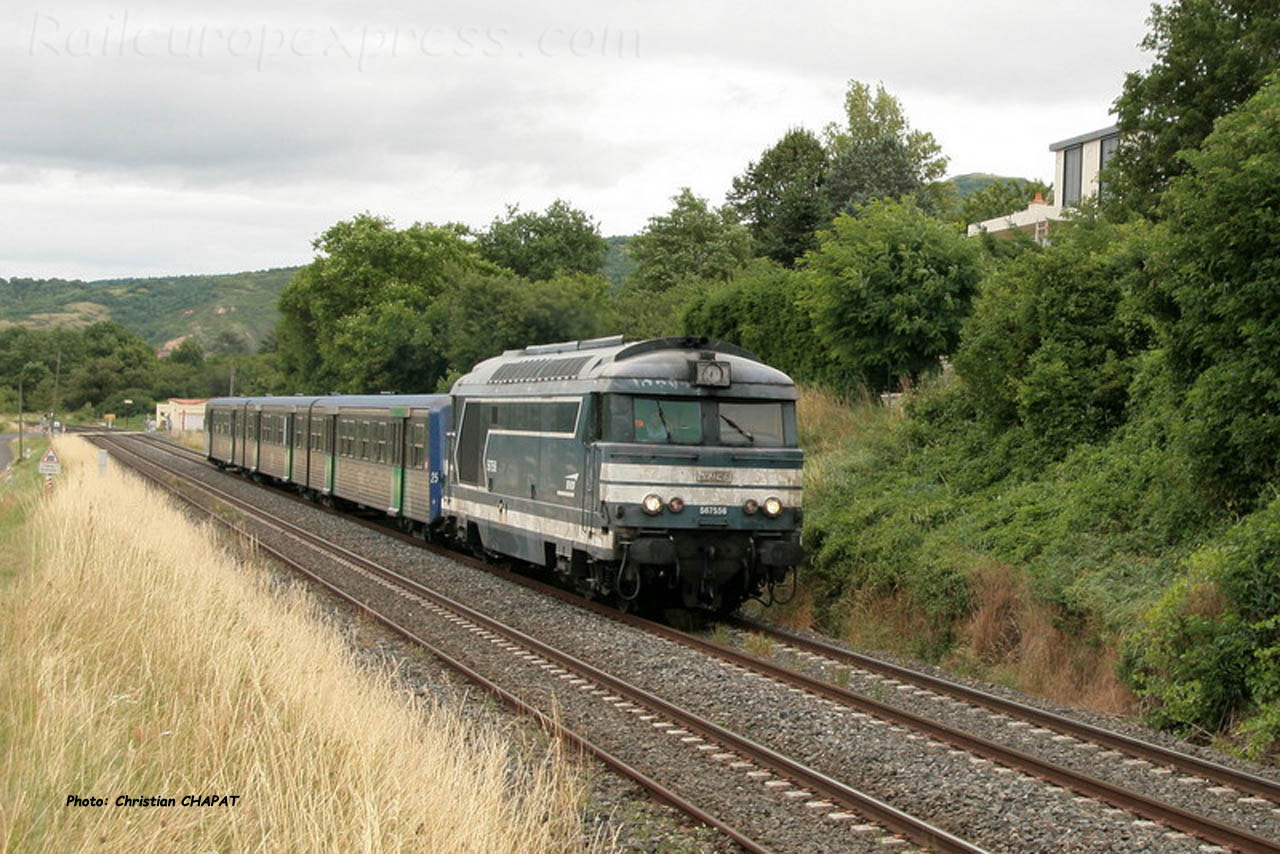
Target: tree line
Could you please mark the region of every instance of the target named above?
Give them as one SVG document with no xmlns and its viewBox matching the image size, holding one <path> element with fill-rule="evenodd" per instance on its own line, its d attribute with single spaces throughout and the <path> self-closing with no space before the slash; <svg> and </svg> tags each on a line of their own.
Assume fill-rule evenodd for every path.
<svg viewBox="0 0 1280 854">
<path fill-rule="evenodd" d="M 1011 213 L 1047 186 L 1005 181 L 962 199 L 941 178 L 947 162 L 932 134 L 911 127 L 900 102 L 882 87 L 850 81 L 840 120 L 818 131 L 792 127 L 742 170 L 718 206 L 684 188 L 625 245 L 627 271 L 618 284 L 599 275 L 609 246 L 592 217 L 560 199 L 541 212 L 511 206 L 484 228 L 419 222 L 403 228 L 369 212 L 335 224 L 314 241 L 316 256 L 284 289 L 275 340 L 261 354 L 205 358 L 189 349 L 157 361 L 121 328 L 102 323 L 79 333 L 0 330 L 0 370 L 71 406 L 102 406 L 139 388 L 155 394 L 189 370 L 183 393 L 218 392 L 234 361 L 244 392 L 415 392 L 441 390 L 477 361 L 513 346 L 602 335 L 709 335 L 744 345 L 800 380 L 846 397 L 915 388 L 894 453 L 861 475 L 852 457 L 845 470 L 862 491 L 807 516 L 806 533 L 822 595 L 834 603 L 872 582 L 907 597 L 945 628 L 956 624 L 973 604 L 963 554 L 979 546 L 936 539 L 966 513 L 981 520 L 970 533 L 987 553 L 1022 567 L 1061 625 L 1078 629 L 1110 620 L 1125 639 L 1122 671 L 1155 721 L 1192 732 L 1237 727 L 1266 751 L 1280 741 L 1280 279 L 1280 20 L 1274 1 L 1172 0 L 1153 9 L 1144 46 L 1154 55 L 1150 68 L 1129 75 L 1113 107 L 1122 136 L 1101 203 L 1082 203 L 1043 247 L 1024 237 L 965 239 L 963 224 Z M 1138 603 L 1105 601 L 1123 587 Z M 881 509 L 868 511 L 871 490 L 879 490 Z"/>
<path fill-rule="evenodd" d="M 285 382 L 276 367 L 274 336 L 269 334 L 256 353 L 250 353 L 244 339 L 229 331 L 214 337 L 206 348 L 190 336 L 161 359 L 144 337 L 118 323 L 104 320 L 81 328 L 32 329 L 13 325 L 0 329 L 0 375 L 8 379 L 0 388 L 0 411 L 17 412 L 21 390 L 23 411 L 89 420 L 110 412 L 124 417 L 153 411 L 155 403 L 173 397 L 197 398 L 236 393 L 265 394 L 278 390 Z"/>
<path fill-rule="evenodd" d="M 842 388 L 891 388 L 928 370 L 953 348 L 982 268 L 983 248 L 961 237 L 966 222 L 1011 212 L 1048 188 L 1035 182 L 998 180 L 961 200 L 942 176 L 947 162 L 932 134 L 911 128 L 899 101 L 882 87 L 850 81 L 841 120 L 816 133 L 800 128 L 789 130 L 736 178 L 720 207 L 684 188 L 673 196 L 670 210 L 651 217 L 643 231 L 625 241 L 625 272 L 619 284 L 600 275 L 609 244 L 590 215 L 559 199 L 540 212 L 510 206 L 484 229 L 421 222 L 402 228 L 369 212 L 331 226 L 312 244 L 318 255 L 288 284 L 280 300 L 279 365 L 290 391 L 439 391 L 476 362 L 510 347 L 618 333 L 634 338 L 668 335 L 718 335 L 753 347 L 802 379 Z M 849 299 L 853 292 L 874 304 L 869 315 Z M 910 266 L 911 287 L 903 288 L 902 262 Z"/>
</svg>

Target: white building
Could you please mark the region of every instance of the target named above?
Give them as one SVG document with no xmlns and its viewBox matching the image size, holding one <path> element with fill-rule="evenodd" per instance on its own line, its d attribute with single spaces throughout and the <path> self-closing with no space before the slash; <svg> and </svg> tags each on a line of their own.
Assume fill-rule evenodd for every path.
<svg viewBox="0 0 1280 854">
<path fill-rule="evenodd" d="M 202 431 L 204 427 L 205 405 L 208 399 L 192 399 L 170 398 L 166 403 L 157 403 L 155 419 L 158 429 L 169 431 Z"/>
<path fill-rule="evenodd" d="M 1064 209 L 1076 205 L 1083 199 L 1098 196 L 1106 191 L 1099 179 L 1099 172 L 1110 160 L 1119 144 L 1118 127 L 1111 126 L 1054 143 L 1048 147 L 1055 155 L 1054 188 L 1054 202 L 1050 205 L 1039 196 L 1023 211 L 968 225 L 967 232 L 971 237 L 985 231 L 994 235 L 1005 234 L 1018 230 L 1029 232 L 1039 243 L 1047 242 L 1049 223 L 1062 219 Z"/>
</svg>

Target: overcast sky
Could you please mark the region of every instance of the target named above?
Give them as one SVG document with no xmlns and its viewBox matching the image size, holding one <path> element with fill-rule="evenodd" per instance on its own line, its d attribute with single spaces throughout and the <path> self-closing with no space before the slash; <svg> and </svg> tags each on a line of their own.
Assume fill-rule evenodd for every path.
<svg viewBox="0 0 1280 854">
<path fill-rule="evenodd" d="M 950 160 L 948 173 L 989 172 L 1052 181 L 1051 142 L 1107 126 L 1125 74 L 1151 62 L 1137 46 L 1146 30 L 1147 0 L 1074 0 L 1070 3 L 931 0 L 795 0 L 786 3 L 688 2 L 382 2 L 357 11 L 351 3 L 269 0 L 131 5 L 10 0 L 0 18 L 0 275 L 77 278 L 239 271 L 308 262 L 313 239 L 332 223 L 367 210 L 397 223 L 458 221 L 482 228 L 510 203 L 539 210 L 558 197 L 592 214 L 606 235 L 636 233 L 684 185 L 720 205 L 733 177 L 792 126 L 819 129 L 839 119 L 847 80 L 882 81 L 902 102 L 913 127 L 934 133 Z"/>
</svg>

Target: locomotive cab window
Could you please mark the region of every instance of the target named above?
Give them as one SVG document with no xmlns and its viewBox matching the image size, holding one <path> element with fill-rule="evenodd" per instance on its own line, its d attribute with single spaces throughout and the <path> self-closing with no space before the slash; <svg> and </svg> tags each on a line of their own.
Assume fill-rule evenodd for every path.
<svg viewBox="0 0 1280 854">
<path fill-rule="evenodd" d="M 634 398 L 632 423 L 636 442 L 670 444 L 700 444 L 702 440 L 702 423 L 700 402 L 696 400 L 683 400 L 647 398 Z"/>
<path fill-rule="evenodd" d="M 740 445 L 758 447 L 782 447 L 785 443 L 784 418 L 784 405 L 780 402 L 734 402 L 725 401 L 716 403 L 720 445 Z"/>
<path fill-rule="evenodd" d="M 690 444 L 751 447 L 795 447 L 797 443 L 794 403 L 790 401 L 728 401 L 709 399 L 655 398 L 611 394 L 606 396 L 601 415 L 601 433 L 604 441 L 649 444 Z"/>
</svg>

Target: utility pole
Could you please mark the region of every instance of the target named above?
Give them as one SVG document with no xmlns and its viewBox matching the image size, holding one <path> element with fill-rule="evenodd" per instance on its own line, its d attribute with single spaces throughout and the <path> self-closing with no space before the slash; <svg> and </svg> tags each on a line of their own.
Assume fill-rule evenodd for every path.
<svg viewBox="0 0 1280 854">
<path fill-rule="evenodd" d="M 52 416 L 50 420 L 50 428 L 53 429 L 53 422 L 57 420 L 57 413 L 59 406 L 59 389 L 60 373 L 61 351 L 61 345 L 59 344 L 56 357 L 55 380 L 53 394 L 53 401 Z"/>
<path fill-rule="evenodd" d="M 235 395 L 236 362 L 233 355 L 231 361 L 228 397 L 234 397 Z"/>
<path fill-rule="evenodd" d="M 18 423 L 19 427 L 18 436 L 18 462 L 24 458 L 23 442 L 24 436 L 23 411 L 23 377 L 21 369 L 18 376 Z"/>
</svg>

